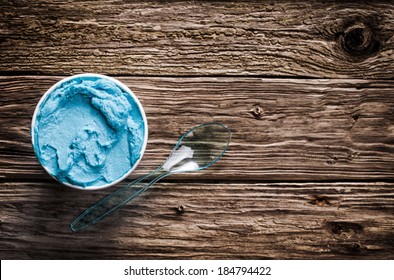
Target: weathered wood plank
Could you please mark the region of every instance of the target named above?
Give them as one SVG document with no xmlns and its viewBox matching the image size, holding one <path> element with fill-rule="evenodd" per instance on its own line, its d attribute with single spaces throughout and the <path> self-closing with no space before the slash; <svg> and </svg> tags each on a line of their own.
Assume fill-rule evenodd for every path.
<svg viewBox="0 0 394 280">
<path fill-rule="evenodd" d="M 270 258 L 279 259 L 392 259 L 394 255 L 394 196 L 392 183 L 327 183 L 225 184 L 186 183 L 182 184 L 160 183 L 151 188 L 135 201 L 111 217 L 79 234 L 72 234 L 68 228 L 68 223 L 80 211 L 114 189 L 110 189 L 93 192 L 83 192 L 45 182 L 37 183 L 3 183 L 0 192 L 0 235 L 0 259 L 16 258 L 21 259 L 120 259 L 153 258 L 228 259 L 232 258 L 263 259 Z M 176 210 L 180 205 L 184 206 L 182 212 Z"/>
<path fill-rule="evenodd" d="M 149 141 L 145 156 L 134 175 L 140 175 L 151 170 L 163 162 L 180 135 L 194 125 L 209 121 L 220 121 L 229 126 L 233 133 L 230 150 L 220 162 L 205 172 L 201 179 L 230 180 L 262 180 L 267 181 L 300 180 L 385 180 L 394 179 L 394 81 L 281 79 L 271 80 L 252 78 L 140 78 L 120 77 L 139 97 L 146 111 L 149 125 Z M 0 77 L 0 177 L 5 180 L 38 180 L 49 179 L 35 158 L 31 145 L 30 134 L 31 117 L 38 100 L 49 87 L 62 77 Z M 197 179 L 196 174 L 174 176 L 174 179 Z"/>
<path fill-rule="evenodd" d="M 170 1 L 118 1 L 114 0 L 100 1 L 22 1 L 2 0 L 0 6 L 0 73 L 63 74 L 86 72 L 95 72 L 112 74 L 173 76 L 186 75 L 255 75 L 272 76 L 345 77 L 394 78 L 394 36 L 394 4 L 390 1 L 379 3 L 372 1 L 365 3 L 337 3 L 329 1 L 305 1 L 298 3 L 287 1 L 271 3 L 260 1 Z"/>
</svg>

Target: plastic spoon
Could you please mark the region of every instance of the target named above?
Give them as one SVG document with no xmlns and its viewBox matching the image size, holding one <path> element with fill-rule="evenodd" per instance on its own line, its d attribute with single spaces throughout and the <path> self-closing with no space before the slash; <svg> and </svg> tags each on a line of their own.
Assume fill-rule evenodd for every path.
<svg viewBox="0 0 394 280">
<path fill-rule="evenodd" d="M 230 131 L 225 125 L 218 123 L 207 123 L 197 126 L 191 129 L 180 138 L 167 159 L 162 165 L 148 175 L 139 178 L 124 187 L 105 197 L 84 211 L 70 223 L 70 227 L 73 232 L 77 232 L 97 223 L 107 216 L 120 208 L 147 189 L 147 188 L 163 178 L 172 174 L 201 170 L 209 167 L 221 158 L 227 149 L 229 144 L 231 135 Z"/>
</svg>

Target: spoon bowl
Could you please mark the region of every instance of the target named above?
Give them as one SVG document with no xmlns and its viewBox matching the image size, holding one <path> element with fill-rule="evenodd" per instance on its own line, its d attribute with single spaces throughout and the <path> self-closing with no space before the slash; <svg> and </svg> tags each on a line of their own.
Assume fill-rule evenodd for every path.
<svg viewBox="0 0 394 280">
<path fill-rule="evenodd" d="M 195 171 L 205 169 L 211 166 L 223 156 L 227 149 L 231 138 L 231 134 L 229 128 L 219 123 L 206 123 L 195 127 L 185 133 L 180 139 L 167 159 L 161 167 L 166 171 L 177 173 L 191 171 Z"/>
</svg>

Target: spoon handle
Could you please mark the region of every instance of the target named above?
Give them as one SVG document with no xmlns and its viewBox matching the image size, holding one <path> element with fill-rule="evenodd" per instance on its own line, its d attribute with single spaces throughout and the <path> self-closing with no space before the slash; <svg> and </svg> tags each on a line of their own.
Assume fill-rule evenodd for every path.
<svg viewBox="0 0 394 280">
<path fill-rule="evenodd" d="M 78 232 L 92 225 L 97 223 L 110 214 L 121 208 L 123 206 L 144 191 L 149 187 L 161 179 L 169 175 L 169 172 L 164 172 L 159 168 L 147 175 L 141 177 L 132 182 L 120 189 L 114 192 L 100 200 L 85 210 L 70 223 L 70 229 L 74 232 Z"/>
</svg>

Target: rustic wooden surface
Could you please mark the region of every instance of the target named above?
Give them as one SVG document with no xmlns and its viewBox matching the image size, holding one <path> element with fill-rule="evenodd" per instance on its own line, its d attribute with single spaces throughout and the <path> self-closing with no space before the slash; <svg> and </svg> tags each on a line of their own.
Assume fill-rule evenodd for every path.
<svg viewBox="0 0 394 280">
<path fill-rule="evenodd" d="M 355 77 L 394 78 L 394 67 L 392 61 L 394 42 L 393 34 L 394 20 L 392 3 L 347 4 L 339 3 L 292 3 L 293 1 L 266 3 L 259 1 L 180 1 L 169 4 L 158 1 L 118 1 L 114 0 L 94 1 L 40 1 L 4 0 L 0 11 L 1 21 L 0 25 L 1 35 L 0 71 L 4 73 L 14 72 L 38 74 L 66 74 L 86 71 L 115 74 L 173 76 L 186 75 L 200 76 L 204 75 L 259 75 L 325 77 Z M 372 34 L 360 42 L 359 34 L 352 27 L 361 25 Z M 349 29 L 354 31 L 356 36 L 348 36 Z"/>
<path fill-rule="evenodd" d="M 324 2 L 205 1 L 201 2 L 109 1 L 1 1 L 0 9 L 0 259 L 134 259 L 139 258 L 260 259 L 392 259 L 394 254 L 394 5 L 388 1 L 368 4 Z M 149 122 L 149 141 L 145 156 L 135 172 L 127 181 L 149 171 L 162 162 L 180 134 L 195 124 L 213 120 L 223 122 L 231 128 L 233 136 L 229 151 L 221 161 L 205 172 L 170 177 L 154 186 L 135 201 L 98 225 L 78 234 L 69 232 L 68 224 L 77 213 L 114 189 L 84 192 L 63 187 L 46 174 L 34 156 L 30 140 L 31 117 L 38 100 L 51 85 L 65 76 L 85 72 L 96 72 L 115 76 L 131 88 L 144 106 Z"/>
</svg>

